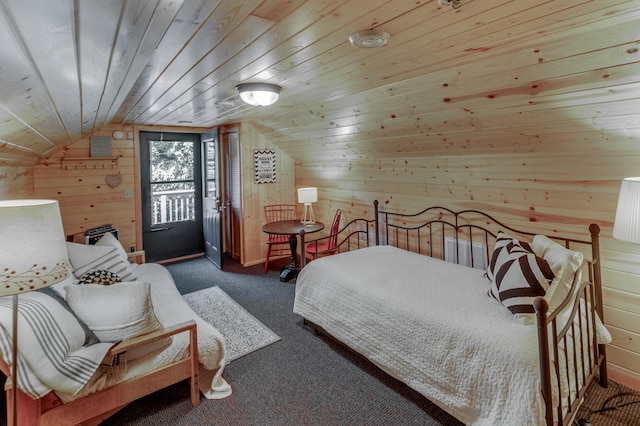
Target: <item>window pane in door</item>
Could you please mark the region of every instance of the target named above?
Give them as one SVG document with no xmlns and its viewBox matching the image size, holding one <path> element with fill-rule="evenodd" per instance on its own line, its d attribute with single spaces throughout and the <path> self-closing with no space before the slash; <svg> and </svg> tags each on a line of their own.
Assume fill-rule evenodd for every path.
<svg viewBox="0 0 640 426">
<path fill-rule="evenodd" d="M 149 145 L 150 155 L 150 177 L 152 213 L 152 225 L 165 223 L 195 220 L 195 198 L 194 165 L 194 142 L 162 141 L 151 141 Z"/>
<path fill-rule="evenodd" d="M 216 191 L 216 182 L 215 180 L 217 175 L 216 164 L 215 140 L 205 142 L 206 175 L 205 181 L 206 179 L 205 196 L 213 198 L 217 196 Z"/>
</svg>

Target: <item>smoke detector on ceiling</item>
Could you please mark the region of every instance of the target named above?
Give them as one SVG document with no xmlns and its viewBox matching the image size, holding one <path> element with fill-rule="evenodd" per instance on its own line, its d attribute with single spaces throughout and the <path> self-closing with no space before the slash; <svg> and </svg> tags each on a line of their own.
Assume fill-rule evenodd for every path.
<svg viewBox="0 0 640 426">
<path fill-rule="evenodd" d="M 355 47 L 360 48 L 374 48 L 384 46 L 388 42 L 389 38 L 389 34 L 383 31 L 377 30 L 367 30 L 363 31 L 360 31 L 352 34 L 349 38 L 350 43 Z"/>
<path fill-rule="evenodd" d="M 460 7 L 468 1 L 469 0 L 438 0 L 438 4 L 441 6 L 449 6 L 453 8 L 454 9 L 456 9 Z"/>
</svg>

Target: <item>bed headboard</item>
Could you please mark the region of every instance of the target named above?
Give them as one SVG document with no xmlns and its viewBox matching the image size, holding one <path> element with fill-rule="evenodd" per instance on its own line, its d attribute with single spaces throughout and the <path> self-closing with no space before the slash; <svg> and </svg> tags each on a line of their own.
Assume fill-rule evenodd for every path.
<svg viewBox="0 0 640 426">
<path fill-rule="evenodd" d="M 376 234 L 376 244 L 390 245 L 410 251 L 474 267 L 484 268 L 491 255 L 497 234 L 500 230 L 512 236 L 529 241 L 538 233 L 533 230 L 524 230 L 509 226 L 487 213 L 471 209 L 456 211 L 440 206 L 432 206 L 415 213 L 400 213 L 377 209 Z M 586 258 L 599 259 L 599 246 L 597 240 L 599 226 L 593 223 L 590 228 L 592 239 L 582 239 L 555 233 L 547 236 L 567 248 L 583 252 Z M 596 237 L 594 244 L 593 231 Z"/>
<path fill-rule="evenodd" d="M 428 207 L 416 213 L 401 213 L 388 211 L 378 208 L 378 202 L 374 201 L 374 208 L 376 216 L 375 225 L 376 229 L 375 236 L 376 245 L 391 245 L 399 248 L 475 268 L 485 269 L 490 259 L 498 232 L 503 231 L 514 237 L 529 241 L 538 233 L 533 230 L 523 230 L 505 224 L 491 215 L 481 211 L 471 209 L 456 211 L 440 206 Z M 603 318 L 602 303 L 599 238 L 600 226 L 592 223 L 589 227 L 590 238 L 581 239 L 555 232 L 548 237 L 569 249 L 582 252 L 591 262 L 589 270 L 589 281 L 595 284 L 595 289 L 599 315 Z"/>
</svg>

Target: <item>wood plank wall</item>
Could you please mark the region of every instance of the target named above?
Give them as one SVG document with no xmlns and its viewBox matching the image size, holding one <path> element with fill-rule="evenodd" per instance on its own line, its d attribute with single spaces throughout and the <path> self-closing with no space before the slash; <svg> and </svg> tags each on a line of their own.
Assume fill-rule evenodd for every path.
<svg viewBox="0 0 640 426">
<path fill-rule="evenodd" d="M 120 240 L 126 249 L 133 245 L 142 249 L 141 232 L 137 224 L 135 201 L 139 196 L 139 184 L 135 178 L 137 171 L 133 134 L 139 130 L 168 130 L 147 126 L 136 128 L 130 126 L 110 125 L 93 135 L 98 136 L 112 136 L 114 131 L 121 130 L 126 138 L 119 140 L 111 138 L 113 156 L 118 158 L 118 167 L 113 169 L 96 169 L 62 170 L 61 165 L 62 159 L 90 157 L 90 138 L 85 138 L 59 152 L 45 163 L 32 168 L 0 168 L 0 198 L 49 198 L 59 200 L 65 233 L 69 235 L 82 232 L 88 228 L 111 222 L 119 231 Z M 263 205 L 277 203 L 295 203 L 294 169 L 293 160 L 278 148 L 268 143 L 267 139 L 250 123 L 240 125 L 240 137 L 243 199 L 241 233 L 243 237 L 241 261 L 246 266 L 263 262 L 266 256 L 266 235 L 260 231 L 264 220 Z M 276 150 L 277 182 L 268 184 L 255 184 L 253 177 L 253 150 L 267 148 Z M 122 175 L 122 183 L 115 188 L 111 188 L 105 181 L 106 175 Z M 125 198 L 125 189 L 134 191 L 134 198 Z M 174 127 L 170 131 L 181 131 Z"/>
<path fill-rule="evenodd" d="M 243 225 L 243 245 L 241 259 L 242 264 L 247 266 L 264 262 L 266 257 L 267 247 L 266 243 L 267 237 L 261 230 L 262 226 L 266 221 L 263 206 L 271 204 L 296 203 L 294 169 L 294 161 L 280 149 L 269 142 L 267 138 L 255 127 L 250 122 L 240 125 L 240 145 L 243 195 L 242 199 Z M 276 183 L 255 184 L 254 173 L 254 150 L 273 149 L 276 153 Z"/>
<path fill-rule="evenodd" d="M 89 228 L 110 222 L 119 232 L 119 239 L 126 250 L 131 246 L 139 247 L 141 241 L 136 240 L 136 227 L 135 198 L 140 190 L 134 182 L 134 146 L 132 126 L 105 126 L 93 136 L 110 136 L 111 138 L 112 155 L 118 158 L 118 166 L 114 168 L 92 168 L 91 163 L 88 168 L 73 169 L 73 166 L 66 170 L 61 167 L 62 160 L 90 156 L 90 138 L 84 138 L 58 152 L 45 163 L 34 167 L 34 197 L 39 198 L 50 198 L 59 200 L 65 233 L 69 235 L 82 232 Z M 106 182 L 106 176 L 119 175 L 123 181 L 112 189 Z M 124 135 L 123 139 L 116 139 L 111 136 L 117 130 L 122 131 Z M 125 198 L 125 190 L 134 191 L 134 198 Z"/>
<path fill-rule="evenodd" d="M 25 199 L 29 199 L 34 198 L 33 193 L 33 171 L 31 167 L 12 167 L 7 166 L 3 167 L 0 167 L 0 200 Z"/>
<path fill-rule="evenodd" d="M 627 140 L 611 140 L 591 149 L 573 144 L 573 151 L 565 144 L 547 154 L 519 152 L 515 153 L 458 155 L 452 156 L 445 155 L 413 157 L 399 155 L 395 158 L 380 159 L 370 158 L 321 162 L 305 161 L 296 163 L 296 186 L 318 186 L 320 199 L 314 209 L 319 220 L 329 221 L 337 207 L 342 209 L 347 221 L 362 215 L 372 216 L 372 201 L 378 199 L 382 208 L 393 211 L 414 212 L 428 205 L 442 205 L 456 209 L 473 208 L 490 211 L 507 224 L 529 228 L 536 232 L 552 234 L 558 230 L 568 230 L 571 235 L 589 238 L 588 225 L 594 222 L 601 226 L 601 249 L 604 290 L 605 322 L 613 336 L 613 343 L 608 346 L 611 378 L 640 390 L 640 246 L 612 239 L 612 226 L 621 178 L 637 175 L 640 158 L 640 147 L 629 145 Z"/>
</svg>

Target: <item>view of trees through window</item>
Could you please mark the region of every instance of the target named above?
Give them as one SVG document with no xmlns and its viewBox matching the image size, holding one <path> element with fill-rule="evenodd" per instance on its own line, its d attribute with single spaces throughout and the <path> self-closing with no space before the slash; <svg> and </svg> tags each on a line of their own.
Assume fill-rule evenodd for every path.
<svg viewBox="0 0 640 426">
<path fill-rule="evenodd" d="M 170 141 L 160 141 L 153 141 L 149 144 L 150 154 L 150 168 L 153 212 L 152 213 L 152 223 L 155 224 L 188 220 L 195 220 L 195 202 L 194 161 L 194 142 Z"/>
<path fill-rule="evenodd" d="M 151 181 L 154 185 L 154 190 L 168 190 L 193 189 L 194 153 L 194 144 L 190 142 L 168 141 L 155 141 L 150 145 L 151 171 Z"/>
</svg>

